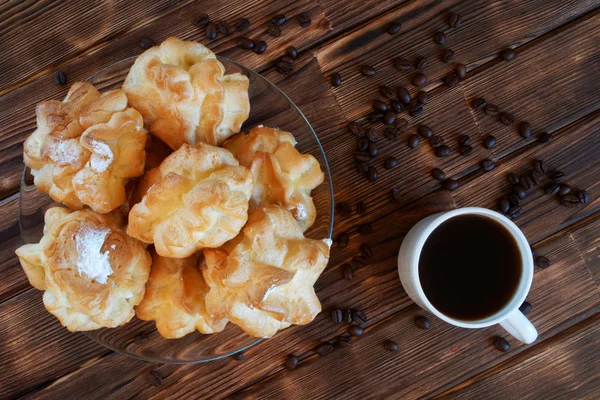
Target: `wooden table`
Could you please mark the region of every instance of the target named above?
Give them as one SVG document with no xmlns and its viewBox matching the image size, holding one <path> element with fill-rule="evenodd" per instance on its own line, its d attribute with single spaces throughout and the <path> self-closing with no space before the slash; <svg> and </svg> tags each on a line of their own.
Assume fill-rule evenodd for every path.
<svg viewBox="0 0 600 400">
<path fill-rule="evenodd" d="M 596 0 L 530 0 L 526 1 L 450 0 L 395 1 L 379 0 L 218 1 L 214 0 L 128 1 L 118 0 L 107 2 L 52 2 L 10 1 L 0 4 L 0 161 L 0 233 L 0 397 L 67 398 L 293 398 L 493 398 L 497 399 L 598 398 L 600 391 L 600 233 L 600 2 Z M 333 246 L 330 264 L 315 286 L 325 310 L 310 325 L 290 328 L 248 350 L 240 362 L 229 358 L 201 365 L 155 365 L 122 356 L 94 343 L 82 334 L 70 334 L 42 306 L 41 293 L 30 286 L 13 252 L 20 244 L 17 216 L 23 140 L 35 129 L 34 106 L 42 100 L 63 98 L 69 86 L 57 86 L 52 78 L 57 69 L 66 72 L 70 84 L 122 58 L 141 53 L 140 40 L 149 36 L 157 43 L 172 35 L 203 42 L 216 52 L 250 66 L 278 85 L 301 108 L 321 139 L 331 166 L 337 201 L 366 202 L 368 213 L 336 218 L 335 233 L 350 232 L 350 245 L 344 249 Z M 524 201 L 523 214 L 516 219 L 537 253 L 551 258 L 551 268 L 537 269 L 528 301 L 534 306 L 529 316 L 541 335 L 533 345 L 519 344 L 498 327 L 478 330 L 458 329 L 432 317 L 430 330 L 419 330 L 412 321 L 424 313 L 405 295 L 396 273 L 396 255 L 403 236 L 415 222 L 433 212 L 466 206 L 495 207 L 496 200 L 510 191 L 507 172 L 526 173 L 535 159 L 544 159 L 552 170 L 562 170 L 571 186 L 590 191 L 590 202 L 570 209 L 537 188 Z M 391 61 L 401 56 L 413 61 L 421 55 L 431 59 L 426 69 L 429 101 L 421 118 L 406 117 L 411 129 L 396 141 L 382 139 L 375 164 L 380 178 L 372 184 L 358 174 L 353 156 L 357 141 L 348 131 L 348 121 L 365 119 L 381 84 L 404 85 L 417 92 L 409 82 L 415 71 L 399 72 Z M 192 22 L 201 12 L 233 25 L 241 16 L 250 19 L 249 37 L 266 40 L 269 47 L 263 56 L 236 47 L 237 33 L 209 41 Z M 347 328 L 328 320 L 332 307 L 362 309 L 369 317 L 364 334 L 350 346 L 321 357 L 310 352 L 319 342 L 333 339 Z M 482 112 L 470 109 L 470 100 L 478 96 L 531 123 L 535 135 L 523 141 L 514 126 L 506 126 Z M 454 149 L 449 157 L 437 159 L 426 142 L 411 151 L 405 141 L 419 123 L 426 123 Z M 442 47 L 432 40 L 436 30 L 447 32 L 445 47 L 455 50 L 455 61 L 467 65 L 467 77 L 451 89 L 442 82 L 453 66 L 440 62 Z M 358 271 L 351 283 L 342 278 L 340 265 L 357 255 L 362 242 L 372 245 L 375 254 L 369 266 Z M 291 75 L 280 75 L 272 66 L 289 44 L 301 51 Z M 435 165 L 460 182 L 458 190 L 446 192 L 428 174 Z M 289 18 L 279 39 L 265 34 L 267 20 L 281 12 Z M 475 149 L 467 158 L 457 154 L 457 137 L 468 133 Z M 496 334 L 509 339 L 511 351 L 502 354 L 491 345 Z M 283 367 L 287 354 L 305 354 L 295 371 Z M 448 12 L 460 12 L 464 21 L 459 29 L 448 28 Z M 516 59 L 503 62 L 497 54 L 506 47 L 516 48 Z M 487 151 L 480 144 L 486 134 L 496 135 L 499 144 Z M 356 234 L 357 224 L 371 222 L 374 230 L 368 237 Z M 302 30 L 295 17 L 305 11 L 312 19 L 312 25 Z M 402 32 L 390 36 L 385 30 L 392 20 L 402 21 Z M 392 154 L 400 161 L 393 170 L 383 170 L 383 159 Z M 485 174 L 478 164 L 487 157 L 496 161 L 496 168 Z M 397 353 L 386 352 L 381 343 L 390 338 L 400 345 Z M 362 76 L 359 69 L 368 63 L 378 70 L 373 78 Z M 328 79 L 333 72 L 341 73 L 343 85 L 333 89 Z M 543 145 L 536 140 L 540 132 L 552 133 L 553 140 Z M 391 202 L 391 189 L 399 188 L 399 202 Z M 151 372 L 163 379 L 161 385 L 149 378 Z"/>
</svg>

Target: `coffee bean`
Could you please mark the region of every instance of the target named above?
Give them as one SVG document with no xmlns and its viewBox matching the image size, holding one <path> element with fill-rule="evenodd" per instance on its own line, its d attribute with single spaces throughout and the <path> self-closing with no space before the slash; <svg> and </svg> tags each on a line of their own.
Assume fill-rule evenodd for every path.
<svg viewBox="0 0 600 400">
<path fill-rule="evenodd" d="M 67 81 L 67 79 L 66 74 L 62 71 L 57 71 L 54 75 L 53 80 L 54 78 L 54 82 L 58 85 L 65 85 Z"/>
<path fill-rule="evenodd" d="M 368 172 L 369 167 L 368 163 L 364 162 L 358 162 L 357 165 L 357 169 L 361 175 L 366 176 Z"/>
<path fill-rule="evenodd" d="M 245 49 L 249 50 L 254 48 L 256 46 L 255 45 L 254 41 L 246 37 L 242 37 L 237 40 L 237 46 L 243 49 Z"/>
<path fill-rule="evenodd" d="M 544 190 L 547 195 L 554 195 L 558 193 L 560 189 L 560 185 L 556 183 L 552 183 L 552 182 L 546 185 Z"/>
<path fill-rule="evenodd" d="M 542 160 L 536 160 L 534 164 L 534 170 L 538 172 L 540 174 L 544 174 L 547 172 L 547 168 L 546 163 Z"/>
<path fill-rule="evenodd" d="M 364 151 L 359 151 L 361 152 L 355 152 L 354 155 L 355 160 L 359 162 L 366 162 L 370 160 L 371 158 L 370 154 L 369 153 Z M 368 150 L 368 146 L 367 144 L 367 148 Z"/>
<path fill-rule="evenodd" d="M 363 256 L 367 258 L 371 258 L 373 255 L 373 251 L 371 247 L 368 243 L 362 243 L 360 247 L 360 252 Z"/>
<path fill-rule="evenodd" d="M 415 318 L 414 322 L 417 327 L 421 329 L 429 329 L 430 327 L 430 322 L 427 317 L 421 316 L 419 316 Z"/>
<path fill-rule="evenodd" d="M 346 202 L 341 202 L 336 205 L 336 211 L 340 216 L 345 217 L 351 215 L 352 211 L 351 205 Z"/>
<path fill-rule="evenodd" d="M 551 141 L 552 141 L 552 135 L 548 133 L 543 133 L 538 137 L 538 141 L 541 143 L 547 143 Z"/>
<path fill-rule="evenodd" d="M 367 173 L 367 177 L 369 181 L 373 182 L 377 180 L 378 178 L 378 173 L 376 168 L 372 166 L 371 165 L 368 169 Z"/>
<path fill-rule="evenodd" d="M 341 323 L 343 319 L 343 315 L 341 310 L 337 308 L 331 310 L 331 318 L 332 322 L 336 324 L 340 324 Z"/>
<path fill-rule="evenodd" d="M 401 132 L 405 132 L 408 128 L 408 122 L 406 119 L 402 118 L 401 119 L 397 119 L 396 124 L 396 128 Z"/>
<path fill-rule="evenodd" d="M 369 141 L 367 137 L 361 137 L 357 142 L 357 149 L 360 151 L 366 151 L 368 147 Z"/>
<path fill-rule="evenodd" d="M 194 25 L 195 25 L 199 28 L 203 28 L 210 22 L 208 14 L 202 13 L 204 14 L 200 14 L 194 21 Z"/>
<path fill-rule="evenodd" d="M 500 112 L 499 115 L 499 120 L 505 125 L 510 126 L 514 124 L 515 119 L 514 115 L 511 114 L 507 112 Z"/>
<path fill-rule="evenodd" d="M 571 192 L 571 188 L 569 185 L 565 184 L 561 184 L 559 187 L 558 195 L 563 196 L 568 194 Z"/>
<path fill-rule="evenodd" d="M 230 34 L 231 30 L 231 28 L 229 24 L 225 21 L 222 20 L 216 23 L 216 25 L 218 30 L 221 34 L 225 36 Z"/>
<path fill-rule="evenodd" d="M 287 55 L 293 59 L 296 59 L 298 55 L 298 52 L 296 48 L 292 46 L 288 46 L 285 51 L 286 55 Z"/>
<path fill-rule="evenodd" d="M 161 374 L 157 371 L 156 370 L 152 370 L 147 374 L 148 379 L 153 386 L 157 387 L 161 386 L 162 382 L 162 378 Z"/>
<path fill-rule="evenodd" d="M 503 197 L 499 199 L 497 204 L 499 209 L 502 213 L 506 213 L 509 211 L 510 207 L 510 203 L 507 197 Z"/>
<path fill-rule="evenodd" d="M 466 75 L 467 73 L 466 66 L 463 64 L 456 64 L 455 71 L 455 72 L 459 79 L 463 79 Z"/>
<path fill-rule="evenodd" d="M 435 179 L 440 181 L 444 180 L 446 176 L 443 170 L 442 170 L 438 168 L 433 168 L 431 172 L 431 176 Z"/>
<path fill-rule="evenodd" d="M 519 135 L 523 138 L 529 138 L 531 135 L 532 134 L 531 129 L 531 125 L 527 122 L 523 122 L 520 122 L 518 127 Z"/>
<path fill-rule="evenodd" d="M 358 226 L 358 233 L 361 235 L 366 235 L 371 233 L 372 231 L 372 225 L 369 223 L 364 223 Z"/>
<path fill-rule="evenodd" d="M 549 258 L 544 256 L 537 256 L 535 259 L 535 265 L 543 269 L 547 268 L 551 266 L 551 262 Z"/>
<path fill-rule="evenodd" d="M 155 42 L 150 38 L 149 37 L 146 37 L 142 38 L 139 44 L 141 48 L 145 50 L 151 48 L 155 46 Z"/>
<path fill-rule="evenodd" d="M 394 188 L 391 192 L 392 197 L 392 201 L 396 203 L 400 203 L 401 201 L 401 194 L 399 189 L 398 188 Z"/>
<path fill-rule="evenodd" d="M 589 193 L 585 190 L 579 190 L 576 194 L 577 198 L 578 198 L 580 203 L 583 204 L 587 204 L 589 201 Z"/>
<path fill-rule="evenodd" d="M 289 355 L 286 360 L 284 365 L 286 369 L 291 370 L 295 369 L 299 361 L 298 357 L 294 355 Z"/>
<path fill-rule="evenodd" d="M 395 113 L 399 113 L 403 111 L 404 111 L 404 107 L 400 101 L 396 99 L 392 99 L 390 102 L 390 107 Z"/>
<path fill-rule="evenodd" d="M 338 338 L 338 342 L 341 347 L 347 347 L 353 344 L 349 336 L 341 336 Z"/>
<path fill-rule="evenodd" d="M 409 106 L 408 111 L 409 115 L 414 118 L 418 118 L 423 112 L 423 110 L 424 110 L 422 105 L 418 103 L 412 104 L 414 105 Z"/>
<path fill-rule="evenodd" d="M 483 143 L 484 148 L 489 149 L 490 149 L 494 147 L 496 143 L 496 139 L 495 137 L 491 135 L 488 135 L 484 138 Z"/>
<path fill-rule="evenodd" d="M 508 199 L 512 205 L 516 206 L 520 205 L 520 198 L 514 193 L 509 193 L 507 196 Z"/>
<path fill-rule="evenodd" d="M 380 122 L 382 119 L 384 114 L 377 112 L 373 111 L 375 112 L 370 113 L 367 117 L 369 121 L 369 122 L 374 123 Z"/>
<path fill-rule="evenodd" d="M 238 352 L 230 356 L 233 359 L 237 361 L 239 361 L 243 360 L 244 354 L 243 356 L 243 352 Z"/>
<path fill-rule="evenodd" d="M 320 355 L 326 355 L 331 353 L 334 351 L 334 347 L 331 343 L 325 342 L 315 347 L 315 352 Z"/>
<path fill-rule="evenodd" d="M 446 63 L 450 63 L 454 58 L 454 52 L 450 49 L 445 49 L 441 54 L 440 59 L 441 57 L 442 62 Z"/>
<path fill-rule="evenodd" d="M 417 69 L 423 69 L 428 66 L 428 61 L 427 57 L 422 57 L 424 56 L 420 57 L 416 60 L 416 64 L 415 65 Z"/>
<path fill-rule="evenodd" d="M 357 211 L 359 214 L 363 214 L 367 211 L 367 207 L 365 202 L 363 201 L 359 201 L 357 204 Z"/>
<path fill-rule="evenodd" d="M 398 70 L 403 71 L 407 71 L 411 69 L 411 65 L 410 61 L 407 60 L 402 58 L 397 58 L 399 59 L 394 60 L 394 65 Z"/>
<path fill-rule="evenodd" d="M 397 96 L 398 100 L 405 104 L 405 105 L 410 103 L 411 99 L 409 91 L 404 87 L 398 87 L 397 90 Z"/>
<path fill-rule="evenodd" d="M 461 26 L 462 22 L 462 17 L 457 13 L 451 13 L 449 19 L 449 23 L 450 27 L 454 28 L 458 28 Z"/>
<path fill-rule="evenodd" d="M 240 18 L 236 23 L 235 25 L 235 29 L 239 32 L 242 32 L 248 29 L 250 24 L 248 19 L 244 18 Z"/>
<path fill-rule="evenodd" d="M 424 91 L 419 91 L 416 96 L 417 101 L 421 104 L 423 105 L 427 104 L 428 100 L 428 93 Z"/>
<path fill-rule="evenodd" d="M 348 281 L 352 281 L 353 279 L 353 270 L 349 263 L 347 263 L 342 265 L 342 272 L 344 279 L 346 279 Z"/>
<path fill-rule="evenodd" d="M 280 26 L 286 23 L 287 21 L 286 16 L 283 14 L 277 14 L 271 19 L 271 23 L 277 26 Z"/>
<path fill-rule="evenodd" d="M 496 337 L 494 340 L 494 345 L 496 349 L 502 352 L 508 352 L 510 349 L 510 345 L 507 340 L 501 337 Z"/>
<path fill-rule="evenodd" d="M 416 148 L 418 145 L 420 141 L 419 136 L 414 134 L 408 137 L 408 146 L 411 148 Z"/>
<path fill-rule="evenodd" d="M 139 334 L 134 337 L 134 343 L 138 344 L 145 343 L 148 341 L 148 337 L 144 334 Z"/>
<path fill-rule="evenodd" d="M 358 123 L 354 121 L 351 121 L 348 125 L 349 130 L 355 135 L 355 136 L 360 137 L 364 136 L 365 132 L 361 125 Z"/>
<path fill-rule="evenodd" d="M 483 161 L 482 160 L 481 165 L 482 169 L 486 172 L 488 172 L 494 169 L 495 167 L 495 163 L 493 160 L 487 159 Z"/>
<path fill-rule="evenodd" d="M 525 198 L 526 198 L 527 195 L 526 191 L 523 186 L 519 184 L 520 185 L 515 185 L 513 188 L 513 193 L 517 195 L 521 200 Z"/>
<path fill-rule="evenodd" d="M 394 168 L 397 164 L 397 159 L 394 157 L 389 157 L 385 160 L 384 165 L 384 167 L 389 170 L 390 169 Z"/>
<path fill-rule="evenodd" d="M 560 197 L 560 204 L 564 206 L 569 208 L 573 208 L 581 204 L 579 199 L 577 195 L 570 193 Z"/>
<path fill-rule="evenodd" d="M 393 35 L 397 33 L 401 30 L 401 24 L 398 22 L 393 22 L 389 24 L 387 31 L 390 35 Z"/>
<path fill-rule="evenodd" d="M 383 343 L 383 345 L 384 349 L 391 352 L 395 352 L 399 350 L 399 347 L 397 343 L 391 340 L 385 340 Z"/>
<path fill-rule="evenodd" d="M 334 87 L 339 87 L 341 84 L 342 83 L 341 76 L 340 74 L 336 72 L 331 75 L 330 78 L 331 85 Z"/>
<path fill-rule="evenodd" d="M 261 40 L 261 41 L 256 42 L 253 51 L 257 54 L 262 54 L 266 51 L 267 47 L 267 43 L 266 42 Z"/>
<path fill-rule="evenodd" d="M 363 328 L 360 327 L 356 325 L 355 325 L 348 327 L 348 332 L 353 336 L 359 336 L 363 335 L 364 331 Z"/>
<path fill-rule="evenodd" d="M 433 135 L 432 129 L 430 127 L 423 125 L 419 125 L 417 129 L 417 131 L 420 136 L 424 138 L 431 138 Z"/>
<path fill-rule="evenodd" d="M 383 123 L 386 125 L 391 125 L 395 122 L 396 116 L 396 115 L 395 111 L 391 110 L 389 110 L 385 112 L 383 116 Z"/>
<path fill-rule="evenodd" d="M 347 324 L 351 324 L 353 321 L 353 315 L 352 317 L 353 311 L 349 309 L 347 309 L 343 311 L 344 317 L 344 322 Z"/>
<path fill-rule="evenodd" d="M 363 65 L 365 66 L 361 67 L 361 72 L 364 76 L 369 77 L 373 77 L 376 73 L 376 72 L 375 68 L 369 65 Z"/>
<path fill-rule="evenodd" d="M 387 106 L 385 102 L 379 100 L 375 100 L 372 104 L 372 108 L 376 111 L 383 113 L 383 112 L 387 111 Z"/>
<path fill-rule="evenodd" d="M 274 37 L 280 37 L 281 35 L 281 29 L 276 25 L 272 23 L 268 23 L 267 26 L 267 30 L 268 34 Z"/>
<path fill-rule="evenodd" d="M 371 157 L 375 157 L 378 153 L 378 149 L 376 143 L 373 142 L 369 142 L 367 149 L 368 155 Z"/>
<path fill-rule="evenodd" d="M 301 27 L 304 28 L 305 28 L 311 25 L 311 20 L 310 16 L 304 13 L 298 16 L 298 21 Z"/>
<path fill-rule="evenodd" d="M 502 58 L 507 61 L 511 60 L 515 58 L 516 54 L 515 50 L 511 49 L 512 48 L 508 48 L 503 50 L 502 49 L 501 56 Z"/>
<path fill-rule="evenodd" d="M 283 74 L 288 74 L 292 72 L 293 70 L 293 64 L 288 62 L 280 61 L 278 61 L 276 65 L 276 67 L 277 71 Z"/>
<path fill-rule="evenodd" d="M 389 139 L 392 140 L 396 140 L 398 137 L 400 133 L 397 127 L 393 125 L 389 125 L 391 126 L 386 126 L 386 128 L 384 130 L 384 136 Z"/>
<path fill-rule="evenodd" d="M 448 179 L 444 180 L 442 185 L 444 188 L 445 189 L 449 191 L 452 191 L 458 188 L 459 184 L 457 180 L 449 178 L 451 179 Z"/>
<path fill-rule="evenodd" d="M 366 138 L 371 142 L 377 142 L 379 139 L 379 137 L 375 130 L 372 128 L 371 128 L 366 131 Z"/>
<path fill-rule="evenodd" d="M 473 149 L 472 146 L 468 145 L 463 145 L 459 147 L 459 154 L 463 156 L 467 156 L 471 153 Z"/>
<path fill-rule="evenodd" d="M 514 185 L 518 184 L 520 181 L 520 177 L 517 175 L 513 173 L 509 173 L 508 176 L 508 181 Z"/>
<path fill-rule="evenodd" d="M 526 315 L 527 314 L 532 310 L 532 306 L 529 302 L 525 301 L 524 301 L 519 308 L 519 309 L 522 313 Z"/>
<path fill-rule="evenodd" d="M 434 152 L 437 157 L 441 158 L 445 157 L 449 155 L 451 151 L 449 147 L 445 145 L 441 145 L 441 146 L 435 148 Z"/>
<path fill-rule="evenodd" d="M 208 40 L 209 39 L 214 39 L 217 37 L 218 31 L 215 23 L 211 22 L 209 22 L 206 26 L 205 34 Z"/>
<path fill-rule="evenodd" d="M 353 322 L 359 325 L 362 324 L 366 323 L 368 320 L 368 319 L 365 313 L 359 310 L 354 310 L 352 314 L 353 320 Z"/>
<path fill-rule="evenodd" d="M 563 172 L 559 171 L 556 171 L 552 173 L 551 178 L 554 181 L 559 181 L 563 179 L 565 175 Z"/>
<path fill-rule="evenodd" d="M 424 86 L 427 82 L 427 78 L 424 74 L 420 73 L 416 73 L 413 77 L 412 80 L 412 84 L 415 86 L 420 86 L 418 87 Z"/>
<path fill-rule="evenodd" d="M 381 87 L 380 85 L 380 92 L 384 97 L 388 99 L 392 99 L 394 97 L 394 93 L 390 87 L 386 85 L 382 85 Z"/>
<path fill-rule="evenodd" d="M 444 44 L 446 40 L 446 36 L 443 31 L 436 31 L 434 35 L 434 42 L 437 44 Z"/>
<path fill-rule="evenodd" d="M 449 87 L 452 87 L 459 83 L 459 79 L 456 73 L 452 72 L 446 76 L 444 80 L 445 84 Z"/>
<path fill-rule="evenodd" d="M 522 213 L 522 208 L 519 206 L 514 206 L 510 208 L 508 213 L 511 218 L 518 218 Z"/>
<path fill-rule="evenodd" d="M 485 113 L 488 115 L 493 116 L 497 116 L 499 113 L 499 108 L 495 105 L 491 104 L 487 104 L 484 109 Z"/>
<path fill-rule="evenodd" d="M 485 109 L 485 108 L 487 105 L 486 100 L 483 98 L 475 98 L 471 103 L 472 108 L 477 110 L 480 109 Z"/>
<path fill-rule="evenodd" d="M 341 248 L 344 248 L 348 246 L 350 237 L 349 236 L 347 233 L 342 233 L 338 235 L 336 241 L 337 246 Z"/>
<path fill-rule="evenodd" d="M 429 140 L 430 145 L 432 148 L 436 148 L 441 146 L 443 145 L 445 141 L 442 136 L 434 135 Z"/>
<path fill-rule="evenodd" d="M 285 55 L 281 57 L 280 60 L 282 62 L 290 64 L 293 64 L 294 60 L 293 58 L 287 55 Z"/>
</svg>

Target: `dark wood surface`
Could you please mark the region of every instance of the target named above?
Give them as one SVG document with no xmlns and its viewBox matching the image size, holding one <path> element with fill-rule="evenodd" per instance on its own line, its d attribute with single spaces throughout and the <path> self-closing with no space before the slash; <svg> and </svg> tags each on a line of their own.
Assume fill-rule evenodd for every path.
<svg viewBox="0 0 600 400">
<path fill-rule="evenodd" d="M 597 398 L 600 388 L 599 316 L 600 304 L 600 6 L 599 0 L 490 1 L 484 0 L 322 1 L 115 1 L 105 2 L 5 1 L 0 6 L 0 216 L 0 398 L 251 398 L 449 398 L 482 399 Z M 351 238 L 348 248 L 332 247 L 331 263 L 315 285 L 324 310 L 310 325 L 289 328 L 245 352 L 243 361 L 224 359 L 206 364 L 177 366 L 152 364 L 121 356 L 78 334 L 69 333 L 42 307 L 41 292 L 31 288 L 14 254 L 20 243 L 17 215 L 23 141 L 35 128 L 35 103 L 64 96 L 68 87 L 55 85 L 51 76 L 60 68 L 72 83 L 122 58 L 141 53 L 139 39 L 148 36 L 159 42 L 172 35 L 200 41 L 218 53 L 254 68 L 279 86 L 300 107 L 320 137 L 332 170 L 336 201 L 367 202 L 368 213 L 336 218 L 334 235 L 349 231 Z M 426 314 L 409 300 L 397 278 L 396 254 L 403 237 L 413 224 L 430 213 L 466 206 L 495 207 L 496 199 L 510 191 L 507 172 L 526 173 L 535 159 L 544 159 L 552 169 L 563 170 L 570 185 L 590 191 L 590 203 L 569 209 L 537 189 L 523 203 L 524 214 L 515 220 L 537 252 L 553 260 L 550 269 L 536 269 L 529 300 L 534 307 L 529 316 L 541 335 L 533 345 L 520 344 L 497 327 L 464 331 L 431 317 L 433 327 L 425 332 L 414 327 L 413 318 Z M 413 72 L 403 74 L 393 67 L 392 59 L 402 56 L 412 61 L 423 55 L 431 60 L 427 68 L 429 101 L 421 118 L 406 117 L 411 129 L 396 141 L 381 140 L 375 164 L 381 177 L 372 184 L 357 174 L 353 159 L 356 142 L 346 127 L 350 120 L 364 120 L 381 84 L 404 85 L 416 93 L 410 82 Z M 242 16 L 251 20 L 250 37 L 265 40 L 270 47 L 262 56 L 235 47 L 236 34 L 208 41 L 192 21 L 203 12 L 232 24 Z M 309 353 L 319 342 L 333 339 L 345 329 L 328 321 L 332 307 L 361 308 L 369 317 L 364 334 L 350 346 L 323 357 Z M 515 129 L 469 107 L 470 100 L 478 95 L 532 124 L 535 136 L 522 141 Z M 431 126 L 454 150 L 448 158 L 437 159 L 426 143 L 411 151 L 405 140 L 420 122 Z M 453 68 L 438 59 L 442 48 L 431 40 L 435 30 L 444 30 L 456 61 L 467 65 L 468 75 L 460 84 L 449 89 L 442 80 Z M 341 277 L 340 265 L 354 257 L 363 241 L 374 247 L 374 261 L 348 282 Z M 292 74 L 283 76 L 272 65 L 289 44 L 301 50 Z M 458 190 L 447 193 L 428 174 L 436 166 L 461 182 Z M 281 11 L 290 19 L 279 39 L 265 34 L 267 20 Z M 475 144 L 473 153 L 466 158 L 457 154 L 457 137 L 468 133 Z M 510 339 L 511 351 L 500 354 L 490 342 L 497 334 Z M 287 354 L 305 354 L 297 369 L 289 372 L 282 366 Z M 460 29 L 447 28 L 448 12 L 460 12 L 464 22 Z M 498 52 L 508 46 L 516 49 L 517 57 L 509 62 L 498 59 Z M 306 11 L 314 23 L 302 30 L 293 18 Z M 495 134 L 499 143 L 490 151 L 480 145 L 486 134 Z M 485 174 L 478 166 L 485 157 L 495 160 L 498 167 Z M 357 235 L 356 225 L 371 221 L 374 229 L 369 236 Z M 402 21 L 401 33 L 391 36 L 384 31 L 393 20 Z M 382 342 L 389 338 L 400 344 L 398 353 L 385 352 Z M 374 78 L 365 78 L 359 70 L 367 62 L 378 70 Z M 391 154 L 399 160 L 396 169 L 383 170 L 383 160 Z M 343 85 L 334 89 L 328 81 L 333 71 L 342 74 Z M 553 133 L 553 142 L 541 145 L 535 138 L 541 132 Z M 161 375 L 163 384 L 155 387 L 147 376 L 152 370 Z M 402 197 L 392 203 L 390 192 L 396 187 Z"/>
</svg>

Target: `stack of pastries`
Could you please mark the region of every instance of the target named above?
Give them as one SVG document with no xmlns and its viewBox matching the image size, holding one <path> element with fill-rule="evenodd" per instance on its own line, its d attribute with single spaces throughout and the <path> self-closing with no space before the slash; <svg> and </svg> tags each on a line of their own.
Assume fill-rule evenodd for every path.
<svg viewBox="0 0 600 400">
<path fill-rule="evenodd" d="M 303 237 L 318 216 L 310 192 L 323 182 L 324 176 L 315 157 L 298 152 L 293 134 L 259 125 L 246 133 L 239 133 L 249 114 L 248 78 L 238 73 L 228 75 L 214 54 L 200 43 L 171 38 L 139 55 L 120 89 L 102 93 L 89 83 L 75 82 L 63 101 L 48 100 L 36 106 L 37 128 L 24 144 L 24 162 L 32 171 L 36 187 L 67 207 L 52 207 L 46 212 L 43 236 L 39 243 L 23 245 L 16 252 L 32 286 L 44 291 L 44 307 L 72 332 L 121 326 L 136 316 L 142 320 L 155 321 L 158 332 L 165 338 L 179 338 L 196 330 L 205 335 L 222 331 L 230 321 L 254 337 L 268 337 L 293 324 L 309 324 L 322 309 L 312 286 L 328 264 L 330 239 L 314 240 Z"/>
</svg>

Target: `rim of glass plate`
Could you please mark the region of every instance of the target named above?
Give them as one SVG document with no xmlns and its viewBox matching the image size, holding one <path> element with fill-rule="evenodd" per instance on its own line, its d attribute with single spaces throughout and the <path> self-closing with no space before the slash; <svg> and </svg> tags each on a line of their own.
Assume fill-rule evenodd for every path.
<svg viewBox="0 0 600 400">
<path fill-rule="evenodd" d="M 318 137 L 312 126 L 303 113 L 287 95 L 265 77 L 251 69 L 235 61 L 225 57 L 217 56 L 218 59 L 221 59 L 233 64 L 261 79 L 278 92 L 289 102 L 306 123 L 310 130 L 315 140 L 322 155 L 327 173 L 327 182 L 329 187 L 330 201 L 330 220 L 328 238 L 332 238 L 334 222 L 334 197 L 333 186 L 330 169 L 326 154 Z M 218 360 L 246 350 L 265 340 L 264 338 L 260 338 L 248 345 L 242 348 L 229 353 L 201 360 L 189 361 L 167 361 L 151 358 L 153 357 L 144 357 L 127 353 L 116 347 L 105 343 L 100 342 L 86 332 L 83 332 L 86 336 L 105 347 L 125 356 L 148 362 L 152 362 L 170 364 L 198 364 Z M 129 61 L 138 57 L 137 55 L 125 58 L 103 68 L 86 78 L 85 81 L 89 81 L 106 70 L 122 63 Z M 25 182 L 25 177 L 27 170 L 27 166 L 25 166 L 22 176 L 21 185 Z M 22 196 L 19 201 L 19 209 L 21 209 Z M 19 218 L 19 227 L 21 230 L 21 218 Z"/>
</svg>

